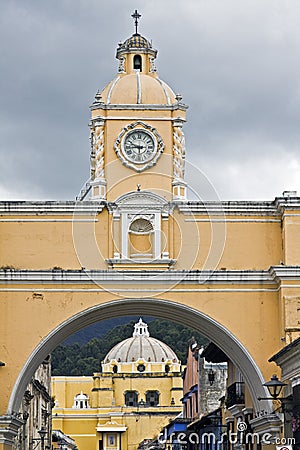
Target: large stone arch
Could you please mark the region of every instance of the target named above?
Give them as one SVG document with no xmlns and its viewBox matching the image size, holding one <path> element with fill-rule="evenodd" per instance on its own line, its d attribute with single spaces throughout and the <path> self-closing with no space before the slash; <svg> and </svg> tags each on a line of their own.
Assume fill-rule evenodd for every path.
<svg viewBox="0 0 300 450">
<path fill-rule="evenodd" d="M 7 412 L 8 416 L 18 411 L 20 407 L 23 394 L 34 372 L 48 354 L 52 352 L 62 341 L 77 331 L 96 322 L 111 318 L 129 315 L 149 315 L 175 321 L 182 324 L 188 324 L 212 341 L 229 357 L 242 373 L 251 395 L 255 409 L 259 411 L 262 406 L 258 398 L 267 396 L 266 390 L 262 385 L 264 378 L 258 366 L 248 351 L 230 331 L 218 322 L 203 313 L 188 306 L 165 300 L 146 298 L 141 299 L 122 299 L 91 307 L 76 314 L 62 323 L 44 338 L 40 342 L 30 356 L 19 374 L 11 394 Z M 269 401 L 264 401 L 264 410 L 270 413 L 272 406 Z"/>
</svg>

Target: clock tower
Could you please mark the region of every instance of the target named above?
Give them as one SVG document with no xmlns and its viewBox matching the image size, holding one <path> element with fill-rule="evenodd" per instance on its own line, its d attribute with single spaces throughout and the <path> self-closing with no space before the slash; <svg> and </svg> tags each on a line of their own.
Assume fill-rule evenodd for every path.
<svg viewBox="0 0 300 450">
<path fill-rule="evenodd" d="M 150 191 L 169 201 L 186 200 L 186 185 L 184 180 L 185 143 L 182 128 L 186 115 L 187 106 L 183 103 L 180 95 L 175 95 L 171 88 L 158 76 L 155 64 L 157 53 L 150 41 L 138 33 L 138 20 L 140 16 L 136 10 L 132 16 L 135 20 L 135 33 L 123 42 L 119 43 L 116 54 L 119 64 L 117 76 L 101 91 L 97 93 L 91 108 L 92 115 L 90 124 L 91 136 L 91 200 L 106 200 L 113 203 L 124 194 L 137 190 Z"/>
</svg>

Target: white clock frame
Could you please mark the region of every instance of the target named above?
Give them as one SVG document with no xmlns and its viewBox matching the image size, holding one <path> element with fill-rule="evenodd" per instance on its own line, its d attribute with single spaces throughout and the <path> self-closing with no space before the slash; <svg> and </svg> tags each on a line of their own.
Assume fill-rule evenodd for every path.
<svg viewBox="0 0 300 450">
<path fill-rule="evenodd" d="M 137 172 L 141 172 L 155 165 L 160 156 L 164 149 L 164 143 L 161 137 L 158 133 L 155 128 L 141 121 L 137 121 L 123 128 L 121 132 L 118 136 L 114 145 L 114 149 L 117 155 L 121 161 L 125 166 L 134 170 Z M 151 135 L 155 143 L 155 151 L 152 158 L 144 163 L 135 163 L 129 159 L 124 151 L 124 143 L 127 135 L 136 129 L 137 130 L 139 129 L 144 130 Z"/>
</svg>

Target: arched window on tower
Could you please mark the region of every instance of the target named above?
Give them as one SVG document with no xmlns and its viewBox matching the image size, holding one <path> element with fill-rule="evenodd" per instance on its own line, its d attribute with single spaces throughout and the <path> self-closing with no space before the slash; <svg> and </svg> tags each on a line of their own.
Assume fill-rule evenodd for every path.
<svg viewBox="0 0 300 450">
<path fill-rule="evenodd" d="M 142 71 L 142 60 L 141 55 L 134 55 L 133 62 L 134 70 Z"/>
</svg>

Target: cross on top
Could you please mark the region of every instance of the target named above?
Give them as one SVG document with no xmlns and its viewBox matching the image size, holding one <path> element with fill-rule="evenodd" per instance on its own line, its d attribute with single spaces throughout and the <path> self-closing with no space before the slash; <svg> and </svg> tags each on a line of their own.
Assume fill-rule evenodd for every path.
<svg viewBox="0 0 300 450">
<path fill-rule="evenodd" d="M 135 11 L 131 16 L 134 20 L 135 18 L 135 34 L 138 34 L 137 27 L 138 29 L 138 20 L 141 16 L 136 9 Z"/>
</svg>

